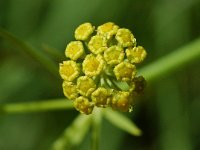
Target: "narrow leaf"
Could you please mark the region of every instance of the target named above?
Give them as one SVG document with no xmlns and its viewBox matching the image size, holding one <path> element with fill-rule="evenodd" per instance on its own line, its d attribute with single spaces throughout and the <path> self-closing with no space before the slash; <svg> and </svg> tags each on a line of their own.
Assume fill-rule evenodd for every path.
<svg viewBox="0 0 200 150">
<path fill-rule="evenodd" d="M 74 147 L 80 144 L 84 138 L 89 129 L 91 121 L 91 116 L 85 115 L 80 114 L 73 122 L 64 132 L 63 135 L 62 135 L 54 142 L 52 146 L 52 150 L 69 150 L 74 149 Z"/>
<path fill-rule="evenodd" d="M 7 40 L 15 46 L 19 48 L 39 62 L 41 64 L 49 71 L 55 76 L 58 77 L 58 69 L 55 63 L 48 57 L 43 53 L 40 51 L 36 49 L 35 49 L 25 42 L 8 32 L 1 28 L 0 29 L 0 37 L 2 37 Z"/>
<path fill-rule="evenodd" d="M 66 99 L 53 99 L 55 100 L 50 100 L 34 102 L 25 102 L 21 103 L 5 104 L 1 104 L 0 107 L 0 114 L 7 114 L 11 113 L 14 114 L 19 113 L 36 112 L 45 111 L 54 110 L 65 109 L 69 109 L 73 108 L 73 105 L 71 101 L 67 101 Z"/>
<path fill-rule="evenodd" d="M 148 65 L 139 70 L 139 74 L 143 75 L 149 84 L 149 82 L 157 81 L 163 77 L 167 75 L 171 74 L 181 69 L 191 63 L 195 60 L 199 60 L 200 58 L 200 38 L 199 38 L 182 47 L 175 50 L 171 53 L 165 56 L 164 56 Z"/>
<path fill-rule="evenodd" d="M 109 121 L 114 125 L 119 128 L 135 136 L 141 136 L 142 132 L 130 119 L 116 111 L 114 111 L 110 109 L 106 109 L 104 112 L 104 114 L 105 118 Z"/>
</svg>

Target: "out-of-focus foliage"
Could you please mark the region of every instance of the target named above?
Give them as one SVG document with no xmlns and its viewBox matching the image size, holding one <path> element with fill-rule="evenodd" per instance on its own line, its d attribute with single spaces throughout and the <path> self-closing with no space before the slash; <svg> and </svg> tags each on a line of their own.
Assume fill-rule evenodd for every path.
<svg viewBox="0 0 200 150">
<path fill-rule="evenodd" d="M 0 26 L 20 38 L 29 43 L 39 51 L 47 53 L 52 49 L 57 49 L 59 52 L 64 54 L 64 50 L 67 43 L 73 40 L 73 30 L 80 24 L 88 21 L 97 26 L 108 21 L 114 22 L 120 26 L 128 28 L 133 31 L 138 43 L 140 43 L 147 49 L 148 53 L 147 61 L 143 64 L 139 66 L 140 68 L 179 47 L 185 45 L 189 42 L 199 37 L 200 33 L 199 27 L 200 21 L 200 0 L 159 0 L 161 1 L 146 0 L 74 0 L 0 0 Z M 144 96 L 136 102 L 133 112 L 129 114 L 135 122 L 143 131 L 143 136 L 139 137 L 134 137 L 123 132 L 112 126 L 107 120 L 103 120 L 100 141 L 100 149 L 107 150 L 121 150 L 124 146 L 128 150 L 134 149 L 139 150 L 196 150 L 200 149 L 200 91 L 199 87 L 200 81 L 200 62 L 196 61 L 191 65 L 153 84 L 148 86 Z M 42 99 L 58 98 L 63 97 L 61 85 L 62 81 L 57 79 L 48 72 L 37 62 L 26 54 L 21 52 L 21 50 L 0 37 L 0 103 L 19 102 L 25 102 Z M 52 144 L 62 133 L 78 113 L 75 110 L 71 111 L 60 111 L 18 115 L 0 115 L 0 150 L 48 150 Z M 89 146 L 89 135 L 77 149 L 87 150 Z M 54 58 L 57 62 L 61 62 L 54 54 Z"/>
</svg>

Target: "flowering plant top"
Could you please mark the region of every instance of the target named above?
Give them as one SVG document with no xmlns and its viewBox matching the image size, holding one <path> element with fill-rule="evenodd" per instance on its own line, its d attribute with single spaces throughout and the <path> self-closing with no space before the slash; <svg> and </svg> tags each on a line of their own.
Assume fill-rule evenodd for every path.
<svg viewBox="0 0 200 150">
<path fill-rule="evenodd" d="M 67 46 L 65 52 L 67 59 L 60 64 L 59 69 L 60 76 L 64 80 L 62 85 L 64 94 L 68 99 L 72 100 L 76 109 L 82 113 L 87 114 L 91 114 L 94 107 L 111 107 L 114 109 L 122 111 L 131 111 L 135 97 L 143 92 L 146 82 L 142 76 L 136 76 L 137 72 L 136 65 L 142 62 L 145 58 L 147 54 L 145 50 L 142 46 L 137 46 L 136 39 L 130 30 L 125 28 L 120 28 L 112 22 L 108 22 L 95 28 L 91 23 L 84 23 L 77 27 L 75 31 L 75 41 L 70 42 Z"/>
</svg>

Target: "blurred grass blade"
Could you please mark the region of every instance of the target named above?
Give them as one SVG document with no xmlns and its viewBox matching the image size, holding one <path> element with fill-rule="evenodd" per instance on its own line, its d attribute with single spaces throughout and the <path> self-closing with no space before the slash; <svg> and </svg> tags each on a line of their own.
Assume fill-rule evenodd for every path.
<svg viewBox="0 0 200 150">
<path fill-rule="evenodd" d="M 142 132 L 130 119 L 116 111 L 110 110 L 112 109 L 106 109 L 104 112 L 104 114 L 105 118 L 109 121 L 114 125 L 119 128 L 135 136 L 141 136 Z"/>
<path fill-rule="evenodd" d="M 36 60 L 41 64 L 49 71 L 55 76 L 58 77 L 58 69 L 55 63 L 48 57 L 40 51 L 33 48 L 25 42 L 16 37 L 10 33 L 1 28 L 0 29 L 0 37 L 1 37 L 7 40 L 17 47 L 24 51 L 25 52 Z"/>
<path fill-rule="evenodd" d="M 174 71 L 176 71 L 180 69 L 183 66 L 187 65 L 193 61 L 197 59 L 197 60 L 199 59 L 200 61 L 200 38 L 196 40 L 195 40 L 192 42 L 183 47 L 182 47 L 167 55 L 157 60 L 151 64 L 146 66 L 143 68 L 139 70 L 139 74 L 143 75 L 148 82 L 152 82 L 157 80 L 168 74 L 170 74 Z"/>
<path fill-rule="evenodd" d="M 53 58 L 54 59 L 58 61 L 65 60 L 66 59 L 65 55 L 55 48 L 52 47 L 47 44 L 42 44 L 43 50 L 43 51 Z"/>
<path fill-rule="evenodd" d="M 52 110 L 69 109 L 73 108 L 73 105 L 71 101 L 67 101 L 66 99 L 53 99 L 55 100 L 50 100 L 34 102 L 21 103 L 9 104 L 1 104 L 0 107 L 0 114 L 13 114 L 20 113 L 35 112 L 48 111 Z"/>
<path fill-rule="evenodd" d="M 52 150 L 72 150 L 81 143 L 89 129 L 91 121 L 91 116 L 79 114 L 73 122 L 69 127 L 67 127 L 62 136 L 57 139 L 53 144 L 52 146 Z"/>
</svg>

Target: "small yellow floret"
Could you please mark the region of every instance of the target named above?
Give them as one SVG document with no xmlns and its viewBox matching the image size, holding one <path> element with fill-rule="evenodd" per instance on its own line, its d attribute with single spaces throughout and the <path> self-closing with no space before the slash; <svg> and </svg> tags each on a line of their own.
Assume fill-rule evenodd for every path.
<svg viewBox="0 0 200 150">
<path fill-rule="evenodd" d="M 136 40 L 133 35 L 129 29 L 121 28 L 122 29 L 118 29 L 116 36 L 115 36 L 117 41 L 118 41 L 121 46 L 126 47 L 132 46 L 135 45 L 136 41 Z"/>
<path fill-rule="evenodd" d="M 67 81 L 73 81 L 77 76 L 78 78 L 78 76 L 80 72 L 80 70 L 77 64 L 76 63 L 76 62 L 69 60 L 71 61 L 63 61 L 63 63 L 60 63 L 59 70 L 60 75 L 62 78 L 63 79 Z"/>
<path fill-rule="evenodd" d="M 92 100 L 95 104 L 96 106 L 101 107 L 107 107 L 110 101 L 111 95 L 111 90 L 105 89 L 107 88 L 99 87 L 98 89 L 93 92 L 91 96 Z"/>
<path fill-rule="evenodd" d="M 81 96 L 77 98 L 74 100 L 74 107 L 79 111 L 82 113 L 87 114 L 87 115 L 92 113 L 94 106 L 89 100 L 88 98 Z"/>
<path fill-rule="evenodd" d="M 93 36 L 89 42 L 88 45 L 89 50 L 94 54 L 99 54 L 105 51 L 107 47 L 107 41 L 105 37 L 104 36 L 96 35 L 97 36 Z"/>
<path fill-rule="evenodd" d="M 136 74 L 136 69 L 135 65 L 132 64 L 127 62 L 123 62 L 121 63 L 116 66 L 115 65 L 114 71 L 115 77 L 116 75 L 117 80 L 128 81 L 132 80 L 135 76 Z"/>
<path fill-rule="evenodd" d="M 131 63 L 141 63 L 145 58 L 147 54 L 145 50 L 142 46 L 137 46 L 139 47 L 129 48 L 126 50 L 126 54 L 128 59 Z"/>
<path fill-rule="evenodd" d="M 79 93 L 84 96 L 88 96 L 96 89 L 96 85 L 93 80 L 93 79 L 87 76 L 82 76 L 78 78 L 77 83 L 77 88 Z"/>
<path fill-rule="evenodd" d="M 65 95 L 68 99 L 72 100 L 78 97 L 78 94 L 76 86 L 73 82 L 65 81 L 64 81 L 62 85 L 63 89 L 64 96 Z"/>
<path fill-rule="evenodd" d="M 124 57 L 124 53 L 123 49 L 119 46 L 112 46 L 108 48 L 104 53 L 104 58 L 108 64 L 115 65 L 113 64 L 118 64 L 123 61 Z"/>
<path fill-rule="evenodd" d="M 109 23 L 106 23 L 102 25 L 98 26 L 97 30 L 97 34 L 102 35 L 108 39 L 109 39 L 114 35 L 116 34 L 119 27 L 113 23 L 111 22 L 107 22 Z"/>
<path fill-rule="evenodd" d="M 79 25 L 77 29 L 75 31 L 75 39 L 78 40 L 87 40 L 94 31 L 95 28 L 90 24 L 92 23 L 84 23 L 80 25 Z"/>
<path fill-rule="evenodd" d="M 84 53 L 84 48 L 82 42 L 78 41 L 73 41 L 69 43 L 66 48 L 65 53 L 66 57 L 68 57 L 73 60 L 76 60 L 81 57 Z"/>
<path fill-rule="evenodd" d="M 131 105 L 132 101 L 130 95 L 130 93 L 129 92 L 121 91 L 117 91 L 113 94 L 112 103 L 111 101 L 111 106 L 114 110 L 115 109 L 125 112 L 130 111 L 132 106 Z"/>
<path fill-rule="evenodd" d="M 100 74 L 104 67 L 104 61 L 102 56 L 101 55 L 97 55 L 95 58 L 95 55 L 91 54 L 90 54 L 86 56 L 85 61 L 84 59 L 82 66 L 83 64 L 83 71 L 85 74 L 86 75 L 90 77 L 95 76 L 99 74 Z"/>
</svg>

